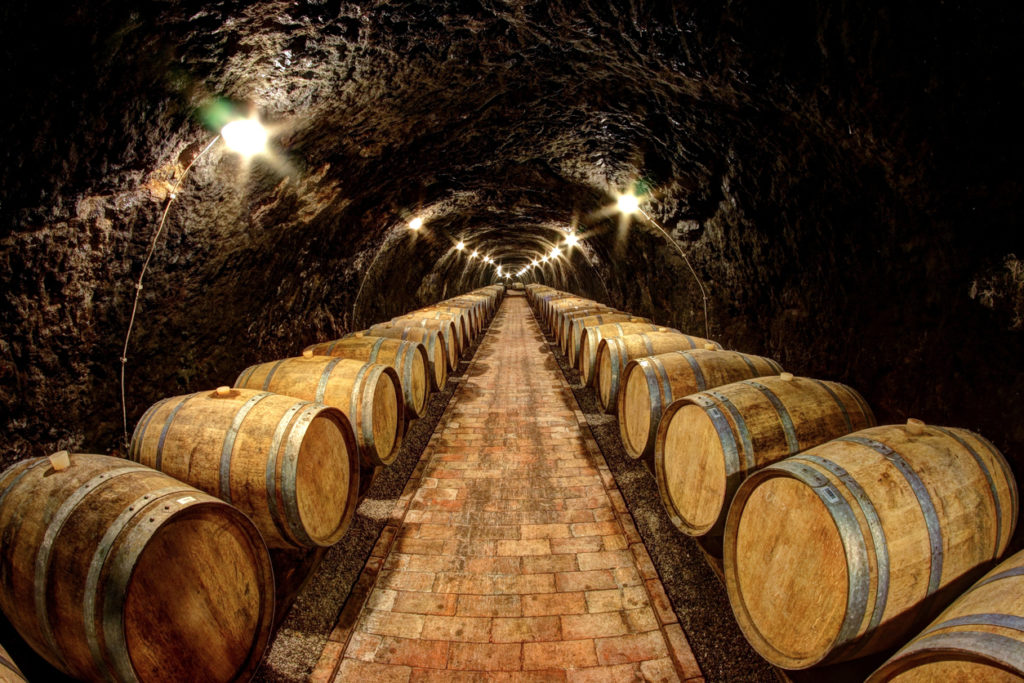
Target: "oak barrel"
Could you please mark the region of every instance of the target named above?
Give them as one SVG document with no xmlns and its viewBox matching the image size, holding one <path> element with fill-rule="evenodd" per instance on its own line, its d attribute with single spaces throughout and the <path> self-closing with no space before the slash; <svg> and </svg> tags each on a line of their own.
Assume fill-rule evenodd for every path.
<svg viewBox="0 0 1024 683">
<path fill-rule="evenodd" d="M 460 329 L 463 351 L 464 354 L 472 344 L 476 337 L 476 327 L 470 311 L 454 307 L 440 306 L 430 306 L 411 312 L 417 315 L 426 315 L 449 316 L 456 324 Z"/>
<path fill-rule="evenodd" d="M 449 322 L 453 326 L 459 356 L 463 357 L 467 354 L 472 342 L 464 315 L 443 311 L 424 309 L 393 318 L 391 322 L 399 323 L 405 321 L 437 320 Z"/>
<path fill-rule="evenodd" d="M 934 427 L 913 420 L 909 425 L 884 426 L 858 431 L 757 471 L 740 486 L 729 512 L 724 539 L 724 567 L 728 595 L 739 625 L 755 649 L 769 661 L 784 668 L 800 668 L 857 657 L 896 646 L 929 622 L 991 562 L 1005 551 L 1016 524 L 1018 500 L 1012 472 L 1002 454 L 983 438 L 965 429 Z"/>
<path fill-rule="evenodd" d="M 608 313 L 623 313 L 616 309 L 599 304 L 590 304 L 563 311 L 557 317 L 554 333 L 555 338 L 561 350 L 567 357 L 572 322 L 579 318 Z"/>
<path fill-rule="evenodd" d="M 122 459 L 99 455 L 63 454 L 67 461 L 56 466 L 48 457 L 20 461 L 0 476 L 0 608 L 27 643 L 54 666 L 72 676 L 88 680 L 149 681 L 226 681 L 249 678 L 258 664 L 269 639 L 274 613 L 274 583 L 268 550 L 252 522 L 237 509 L 167 475 Z"/>
<path fill-rule="evenodd" d="M 384 337 L 422 344 L 427 355 L 431 377 L 431 386 L 436 390 L 443 390 L 447 381 L 449 366 L 449 354 L 446 343 L 439 330 L 433 330 L 422 327 L 399 326 L 386 323 L 355 333 L 359 335 Z"/>
<path fill-rule="evenodd" d="M 654 451 L 655 472 L 662 501 L 671 520 L 682 531 L 690 536 L 720 535 L 733 494 L 741 481 L 758 468 L 843 435 L 875 424 L 874 416 L 856 390 L 839 383 L 785 374 L 740 381 L 681 398 L 667 408 L 658 429 Z"/>
<path fill-rule="evenodd" d="M 408 420 L 418 418 L 425 414 L 430 392 L 432 375 L 426 351 L 423 344 L 382 337 L 368 336 L 357 333 L 352 336 L 309 346 L 303 351 L 310 351 L 315 355 L 331 356 L 384 364 L 393 368 L 398 374 Z"/>
<path fill-rule="evenodd" d="M 138 423 L 129 448 L 129 458 L 175 477 L 232 504 L 250 517 L 271 548 L 330 546 L 339 540 L 347 529 L 358 501 L 360 457 L 349 421 L 339 409 L 274 393 L 221 387 L 216 390 L 168 398 L 151 406 Z"/>
<path fill-rule="evenodd" d="M 626 453 L 634 459 L 652 455 L 658 426 L 665 408 L 678 398 L 733 382 L 782 372 L 782 368 L 774 360 L 733 351 L 697 349 L 667 353 L 631 360 L 623 370 L 620 393 L 617 404 L 620 435 Z"/>
<path fill-rule="evenodd" d="M 594 382 L 597 387 L 598 401 L 607 414 L 616 414 L 618 395 L 626 364 L 633 359 L 673 351 L 702 349 L 721 350 L 721 345 L 716 342 L 688 335 L 675 330 L 657 331 L 652 331 L 615 337 L 603 338 L 598 345 L 594 375 Z"/>
<path fill-rule="evenodd" d="M 999 565 L 957 599 L 923 631 L 888 660 L 868 679 L 868 683 L 883 683 L 894 680 L 906 683 L 930 683 L 936 681 L 992 681 L 1002 683 L 1024 680 L 1024 550 Z"/>
<path fill-rule="evenodd" d="M 554 335 L 558 334 L 559 327 L 562 312 L 571 310 L 575 310 L 581 307 L 592 307 L 597 303 L 587 298 L 573 296 L 554 301 L 548 306 L 548 310 L 542 322 L 546 330 Z"/>
<path fill-rule="evenodd" d="M 419 327 L 429 330 L 437 331 L 444 341 L 448 356 L 448 367 L 450 372 L 458 369 L 459 359 L 461 350 L 455 323 L 453 321 L 428 318 L 417 318 L 413 316 L 403 316 L 384 323 L 377 324 L 368 329 L 372 331 L 378 327 L 385 328 L 396 328 Z"/>
<path fill-rule="evenodd" d="M 268 391 L 335 407 L 343 413 L 353 429 L 355 442 L 364 461 L 372 465 L 390 466 L 399 451 L 405 428 L 404 409 L 399 378 L 393 368 L 379 363 L 310 354 L 251 366 L 241 373 L 234 384 L 235 388 Z"/>
<path fill-rule="evenodd" d="M 1 645 L 0 647 L 0 683 L 25 683 L 26 679 L 9 654 Z"/>
<path fill-rule="evenodd" d="M 443 301 L 421 310 L 430 310 L 443 311 L 459 315 L 464 316 L 467 322 L 467 329 L 470 337 L 473 341 L 478 337 L 483 328 L 483 323 L 482 314 L 476 305 L 460 303 L 459 304 Z"/>
<path fill-rule="evenodd" d="M 670 329 L 663 326 L 656 325 L 644 319 L 635 319 L 631 321 L 619 321 L 591 326 L 580 331 L 574 330 L 570 333 L 574 335 L 579 331 L 578 341 L 570 345 L 568 357 L 570 364 L 579 369 L 584 385 L 589 385 L 593 382 L 596 366 L 597 352 L 601 340 L 607 337 L 615 337 L 651 331 L 666 331 Z"/>
</svg>

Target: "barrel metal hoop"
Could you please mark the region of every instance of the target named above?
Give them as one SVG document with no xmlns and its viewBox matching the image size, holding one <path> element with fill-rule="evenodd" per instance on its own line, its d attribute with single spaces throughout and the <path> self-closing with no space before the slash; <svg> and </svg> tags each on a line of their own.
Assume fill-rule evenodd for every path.
<svg viewBox="0 0 1024 683">
<path fill-rule="evenodd" d="M 881 621 L 887 603 L 890 580 L 890 567 L 886 536 L 879 516 L 873 503 L 858 482 L 845 469 L 835 462 L 809 453 L 796 456 L 796 460 L 809 461 L 827 470 L 841 481 L 857 502 L 865 518 L 872 540 L 876 561 L 877 581 L 874 604 L 870 620 L 864 632 L 866 636 L 874 631 Z M 861 645 L 866 645 L 869 638 L 865 638 Z M 848 656 L 853 656 L 855 652 L 850 652 Z"/>
<path fill-rule="evenodd" d="M 280 359 L 274 363 L 263 382 L 262 389 L 264 391 L 269 391 L 271 386 L 272 379 L 274 375 L 278 369 L 287 359 Z"/>
<path fill-rule="evenodd" d="M 662 406 L 666 407 L 673 401 L 672 387 L 666 370 L 662 361 L 654 356 L 649 359 L 660 377 L 661 396 Z"/>
<path fill-rule="evenodd" d="M 172 410 L 164 422 L 158 442 L 153 467 L 155 469 L 160 470 L 162 466 L 163 449 L 171 426 L 175 419 L 180 409 L 188 402 L 200 394 L 193 394 L 183 398 Z M 142 452 L 140 443 L 139 452 L 139 460 L 141 463 Z"/>
<path fill-rule="evenodd" d="M 322 404 L 308 403 L 299 414 L 288 433 L 281 469 L 281 491 L 288 524 L 293 539 L 300 545 L 317 545 L 310 537 L 302 525 L 298 507 L 296 482 L 297 478 L 298 456 L 308 426 L 324 406 Z"/>
<path fill-rule="evenodd" d="M 380 376 L 386 373 L 386 366 L 380 365 L 369 366 L 368 376 L 364 380 L 366 385 L 371 391 L 354 392 L 353 401 L 359 400 L 356 396 L 361 396 L 361 404 L 362 426 L 366 443 L 373 445 L 369 455 L 372 461 L 380 465 L 385 464 L 377 452 L 377 446 L 373 432 L 373 410 L 374 390 L 378 384 Z M 401 403 L 403 399 L 399 396 L 396 402 L 396 410 L 399 414 L 398 420 L 400 424 L 396 424 L 396 439 L 401 436 L 401 416 L 403 407 Z M 394 391 L 395 387 L 393 381 L 389 381 L 389 390 Z"/>
<path fill-rule="evenodd" d="M 870 438 L 854 435 L 840 436 L 840 440 L 856 443 L 874 450 L 890 461 L 904 477 L 915 495 L 924 518 L 929 538 L 931 561 L 929 581 L 927 595 L 932 595 L 939 587 L 942 575 L 943 563 L 943 545 L 940 524 L 935 506 L 924 483 L 903 457 L 888 446 Z"/>
<path fill-rule="evenodd" d="M 934 634 L 914 641 L 899 651 L 895 657 L 900 659 L 919 651 L 947 650 L 957 652 L 964 652 L 984 657 L 1018 672 L 1024 670 L 1024 650 L 1018 640 L 989 632 L 965 631 Z"/>
<path fill-rule="evenodd" d="M 237 388 L 247 388 L 247 383 L 259 366 L 258 364 L 249 367 L 240 374 L 234 385 Z"/>
<path fill-rule="evenodd" d="M 1012 568 L 1003 572 L 1001 572 L 981 581 L 972 588 L 976 589 L 993 582 L 1007 578 L 1024 577 L 1024 566 Z"/>
<path fill-rule="evenodd" d="M 1012 519 L 1009 528 L 1014 529 L 1017 523 L 1019 510 L 1018 503 L 1019 500 L 1016 479 L 1005 458 L 1000 451 L 992 442 L 982 435 L 974 433 L 974 436 L 980 440 L 991 452 L 994 460 L 998 463 L 1002 471 L 1011 496 L 1010 504 L 1010 508 L 1012 512 Z"/>
<path fill-rule="evenodd" d="M 326 350 L 326 355 L 332 355 L 334 348 L 344 339 L 338 339 L 329 343 L 329 345 Z"/>
<path fill-rule="evenodd" d="M 304 401 L 297 401 L 284 414 L 279 421 L 274 432 L 268 456 L 265 474 L 265 482 L 267 493 L 267 505 L 271 517 L 282 538 L 287 538 L 288 534 L 280 509 L 277 503 L 277 477 L 278 455 L 284 435 L 295 414 L 308 403 Z"/>
<path fill-rule="evenodd" d="M 734 404 L 729 399 L 725 394 L 715 390 L 711 390 L 706 393 L 717 399 L 718 402 L 726 408 L 733 420 L 739 433 L 743 450 L 745 467 L 746 471 L 751 472 L 757 467 L 756 458 L 751 435 L 747 425 L 742 415 Z"/>
<path fill-rule="evenodd" d="M 664 408 L 668 405 L 662 402 L 661 396 L 661 392 L 657 386 L 658 382 L 655 374 L 648 370 L 653 365 L 654 358 L 640 359 L 639 366 L 644 376 L 647 386 L 649 399 L 651 403 L 651 416 L 645 448 L 655 440 L 658 428 Z"/>
<path fill-rule="evenodd" d="M 850 387 L 845 385 L 841 385 L 851 396 L 857 404 L 868 426 L 873 426 L 876 424 L 876 420 L 873 411 L 860 394 L 859 392 Z"/>
<path fill-rule="evenodd" d="M 111 560 L 111 564 L 103 602 L 102 625 L 106 649 L 112 660 L 115 675 L 124 681 L 136 681 L 134 669 L 129 656 L 122 617 L 128 585 L 139 558 L 152 535 L 152 530 L 184 508 L 196 503 L 195 496 L 184 496 L 164 503 L 167 509 L 150 507 L 148 514 L 149 518 L 135 525 L 128 533 Z"/>
<path fill-rule="evenodd" d="M 359 370 L 353 382 L 353 387 L 350 400 L 349 413 L 350 422 L 354 425 L 358 423 L 362 431 L 363 439 L 363 443 L 372 448 L 373 445 L 372 420 L 366 412 L 361 412 L 359 397 L 366 389 L 360 390 L 364 381 L 364 377 L 369 370 L 376 365 L 369 363 L 365 363 Z M 371 387 L 375 385 L 370 384 Z"/>
<path fill-rule="evenodd" d="M 403 391 L 407 393 L 408 405 L 415 407 L 418 413 L 421 407 L 417 405 L 413 387 L 413 367 L 414 361 L 417 357 L 416 351 L 418 347 L 411 345 L 406 345 L 400 352 L 403 356 L 403 377 L 407 377 L 408 381 L 402 381 Z"/>
<path fill-rule="evenodd" d="M 111 549 L 125 527 L 134 517 L 142 513 L 146 507 L 166 495 L 179 492 L 188 492 L 186 485 L 179 484 L 150 492 L 139 497 L 129 504 L 108 527 L 94 551 L 86 579 L 83 606 L 83 618 L 86 640 L 96 668 L 100 671 L 107 670 L 107 665 L 103 656 L 96 627 L 97 621 L 103 623 L 103 614 L 96 615 L 96 609 L 100 577 L 105 566 Z M 122 616 L 118 614 L 119 622 Z"/>
<path fill-rule="evenodd" d="M 648 356 L 655 355 L 653 344 L 648 334 L 643 332 L 641 335 Z M 625 350 L 625 346 L 623 345 L 623 350 Z"/>
<path fill-rule="evenodd" d="M 325 395 L 328 385 L 330 376 L 334 368 L 341 362 L 342 358 L 337 357 L 330 360 L 325 367 L 319 380 L 315 396 L 315 401 L 320 403 L 324 402 Z"/>
<path fill-rule="evenodd" d="M 2 508 L 4 501 L 9 494 L 20 482 L 31 471 L 38 467 L 49 465 L 49 459 L 44 457 L 29 465 L 23 470 L 15 476 L 5 489 L 0 494 L 0 508 Z"/>
<path fill-rule="evenodd" d="M 690 346 L 691 350 L 697 348 L 697 345 L 693 337 L 687 334 L 683 333 L 682 336 L 686 339 Z"/>
<path fill-rule="evenodd" d="M 855 431 L 849 414 L 847 408 L 834 391 L 826 382 L 812 378 L 812 381 L 817 384 L 829 394 L 839 408 L 845 423 L 848 433 Z"/>
<path fill-rule="evenodd" d="M 711 420 L 723 446 L 723 451 L 726 461 L 726 495 L 725 500 L 731 500 L 733 493 L 743 478 L 743 471 L 740 466 L 739 455 L 734 433 L 716 402 L 703 393 L 699 393 L 687 397 L 689 401 L 702 408 Z M 720 520 L 719 525 L 724 522 Z"/>
<path fill-rule="evenodd" d="M 61 662 L 65 662 L 64 656 L 56 641 L 50 622 L 47 606 L 47 596 L 50 583 L 47 579 L 54 542 L 75 509 L 88 495 L 102 484 L 117 477 L 133 472 L 152 471 L 144 466 L 132 465 L 96 475 L 79 486 L 58 508 L 50 519 L 36 555 L 34 566 L 34 605 L 40 629 L 50 650 Z"/>
<path fill-rule="evenodd" d="M 377 362 L 377 357 L 384 342 L 386 338 L 378 338 L 375 342 L 371 348 L 370 354 L 368 358 L 368 362 Z"/>
<path fill-rule="evenodd" d="M 943 629 L 953 627 L 978 625 L 983 626 L 994 626 L 1024 632 L 1024 617 L 1001 613 L 980 613 L 961 616 L 935 624 L 927 628 L 921 635 L 925 635 Z"/>
<path fill-rule="evenodd" d="M 226 502 L 231 503 L 230 472 L 232 455 L 237 435 L 245 418 L 255 405 L 264 399 L 275 394 L 267 392 L 261 392 L 249 398 L 236 413 L 226 434 L 222 450 L 219 467 L 219 497 Z"/>
<path fill-rule="evenodd" d="M 777 395 L 766 386 L 759 382 L 752 380 L 744 380 L 744 383 L 755 388 L 763 394 L 774 407 L 779 418 L 784 432 L 790 454 L 798 453 L 801 449 L 800 448 L 793 421 L 788 411 Z"/>
<path fill-rule="evenodd" d="M 704 391 L 707 389 L 706 380 L 700 366 L 689 351 L 677 351 L 688 363 L 695 377 L 697 383 L 698 391 Z"/>
<path fill-rule="evenodd" d="M 756 367 L 748 356 L 749 355 L 739 352 L 735 352 L 744 362 L 748 367 L 751 373 L 750 377 L 758 377 L 762 375 L 762 373 L 758 371 Z"/>
<path fill-rule="evenodd" d="M 846 611 L 843 623 L 834 642 L 836 647 L 841 647 L 852 641 L 858 634 L 866 612 L 868 595 L 870 588 L 870 576 L 865 539 L 855 515 L 848 501 L 836 491 L 830 480 L 817 470 L 794 459 L 774 463 L 770 468 L 785 471 L 809 486 L 825 505 L 838 529 L 846 553 L 849 579 Z"/>
<path fill-rule="evenodd" d="M 995 509 L 996 529 L 992 558 L 998 557 L 1003 528 L 1002 506 L 998 492 L 991 474 L 981 457 L 966 441 L 952 430 L 942 427 L 935 426 L 934 428 L 954 440 L 970 453 L 987 480 Z"/>
<path fill-rule="evenodd" d="M 148 408 L 137 424 L 132 436 L 129 447 L 128 459 L 138 462 L 139 458 L 139 453 L 145 433 L 157 409 L 170 399 L 162 399 Z"/>
</svg>

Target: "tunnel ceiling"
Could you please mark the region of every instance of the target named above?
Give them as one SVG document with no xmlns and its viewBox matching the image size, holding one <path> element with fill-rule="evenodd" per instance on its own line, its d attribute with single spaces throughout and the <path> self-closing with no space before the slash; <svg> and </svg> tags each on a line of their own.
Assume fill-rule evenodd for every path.
<svg viewBox="0 0 1024 683">
<path fill-rule="evenodd" d="M 227 383 L 248 363 L 296 353 L 305 343 L 334 337 L 493 280 L 494 268 L 467 258 L 475 248 L 514 269 L 559 244 L 568 229 L 585 237 L 582 245 L 525 277 L 575 291 L 691 332 L 705 329 L 697 283 L 672 244 L 643 220 L 623 220 L 608 209 L 617 193 L 633 188 L 645 195 L 645 208 L 689 257 L 709 296 L 710 334 L 728 347 L 770 355 L 795 372 L 849 382 L 867 395 L 884 420 L 915 416 L 984 430 L 1004 449 L 1024 445 L 1020 408 L 1024 278 L 1021 274 L 1019 114 L 1012 106 L 1021 91 L 1021 8 L 1007 4 L 798 2 L 782 11 L 759 2 L 314 2 L 82 2 L 64 8 L 13 0 L 0 7 L 5 101 L 2 119 L 0 393 L 5 424 L 3 462 L 66 447 L 108 452 L 121 446 L 120 358 L 137 278 L 174 182 L 215 134 L 208 114 L 219 101 L 256 114 L 273 130 L 272 155 L 245 163 L 218 143 L 196 161 L 170 206 L 145 282 L 126 367 L 128 427 L 157 398 Z M 418 233 L 406 229 L 414 215 L 426 220 Z M 961 401 L 967 384 L 985 395 Z"/>
</svg>

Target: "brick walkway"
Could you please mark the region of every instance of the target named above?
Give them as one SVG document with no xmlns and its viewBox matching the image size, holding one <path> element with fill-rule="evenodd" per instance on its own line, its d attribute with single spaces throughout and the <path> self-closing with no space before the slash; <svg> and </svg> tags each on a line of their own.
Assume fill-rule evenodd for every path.
<svg viewBox="0 0 1024 683">
<path fill-rule="evenodd" d="M 335 681 L 562 681 L 699 680 L 700 673 L 647 554 L 596 445 L 580 426 L 576 406 L 524 298 L 511 296 L 504 301 L 468 372 L 398 507 L 394 525 L 386 528 L 360 583 L 369 594 L 357 619 L 351 604 L 327 647 L 317 673 L 337 672 Z"/>
</svg>

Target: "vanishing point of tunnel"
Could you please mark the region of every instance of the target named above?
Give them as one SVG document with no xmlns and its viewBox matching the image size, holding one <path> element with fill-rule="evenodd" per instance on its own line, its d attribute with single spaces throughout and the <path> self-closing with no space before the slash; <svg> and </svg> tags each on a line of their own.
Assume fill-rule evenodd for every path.
<svg viewBox="0 0 1024 683">
<path fill-rule="evenodd" d="M 393 391 L 373 408 L 397 417 L 363 434 L 347 408 L 345 448 L 393 429 L 397 445 L 384 462 L 363 459 L 346 481 L 359 495 L 337 516 L 344 533 L 321 544 L 268 541 L 270 563 L 250 570 L 276 579 L 276 611 L 247 675 L 262 680 L 862 680 L 932 622 L 920 614 L 951 601 L 1024 546 L 1016 528 L 1016 483 L 1024 466 L 1024 176 L 1019 101 L 1024 87 L 1024 9 L 1009 2 L 539 2 L 530 0 L 8 1 L 0 8 L 0 472 L 63 451 L 148 463 L 130 440 L 137 425 L 156 424 L 177 398 L 221 391 L 239 399 L 229 453 L 247 415 L 274 402 L 244 387 L 240 373 L 259 364 L 302 358 L 304 349 L 389 326 L 394 340 L 428 309 L 433 320 L 414 336 L 452 349 L 439 383 L 394 361 Z M 961 475 L 937 476 L 879 436 L 860 442 L 896 464 L 920 502 L 927 598 L 890 627 L 901 634 L 802 672 L 781 667 L 735 610 L 739 571 L 730 579 L 730 550 L 685 534 L 667 500 L 672 475 L 653 452 L 699 437 L 653 423 L 645 457 L 635 458 L 612 406 L 553 324 L 620 314 L 618 331 L 587 322 L 610 339 L 648 333 L 630 359 L 660 357 L 658 335 L 687 334 L 693 357 L 741 352 L 756 379 L 743 380 L 766 397 L 779 377 L 816 382 L 840 407 L 844 430 L 814 445 L 875 425 L 950 436 L 980 465 L 994 464 L 977 480 L 994 509 L 990 542 L 986 523 L 956 537 L 986 548 L 986 560 L 939 591 L 944 522 L 976 495 Z M 888 623 L 882 598 L 853 598 L 860 579 L 873 596 L 919 569 L 878 571 L 901 543 L 881 536 L 889 520 L 850 467 L 806 474 L 827 452 L 788 467 L 852 492 L 848 524 L 869 527 L 843 609 L 862 608 L 873 627 Z M 47 559 L 60 529 L 40 534 L 42 547 L 21 559 L 15 550 L 28 529 L 26 509 L 5 517 L 4 505 L 22 499 L 0 486 L 0 593 L 36 572 L 35 597 L 10 596 L 49 610 L 39 642 L 63 642 L 61 590 L 48 597 Z M 29 680 L 63 680 L 72 666 L 39 655 L 8 613 L 0 622 L 4 650 Z M 752 472 L 759 447 L 755 418 L 734 442 Z M 785 428 L 791 454 L 815 408 L 791 410 Z M 98 661 L 112 626 L 97 620 L 82 656 Z M 714 534 L 730 539 L 758 533 L 724 515 Z M 771 495 L 741 487 L 750 509 L 776 511 Z M 224 125 L 247 121 L 259 138 L 249 150 Z M 1024 610 L 989 630 L 1012 642 Z M 74 522 L 84 491 L 52 515 Z M 465 340 L 437 321 L 468 316 Z M 791 512 L 778 535 L 813 521 Z M 216 498 L 240 505 L 241 493 L 224 484 Z M 374 362 L 397 342 L 367 342 Z M 809 620 L 791 632 L 812 634 L 828 625 Z M 297 538 L 282 516 L 273 518 L 281 537 Z M 164 641 L 141 638 L 154 662 Z M 784 562 L 766 540 L 764 566 Z M 714 429 L 738 419 L 721 407 Z M 161 450 L 175 432 L 155 430 Z"/>
</svg>

